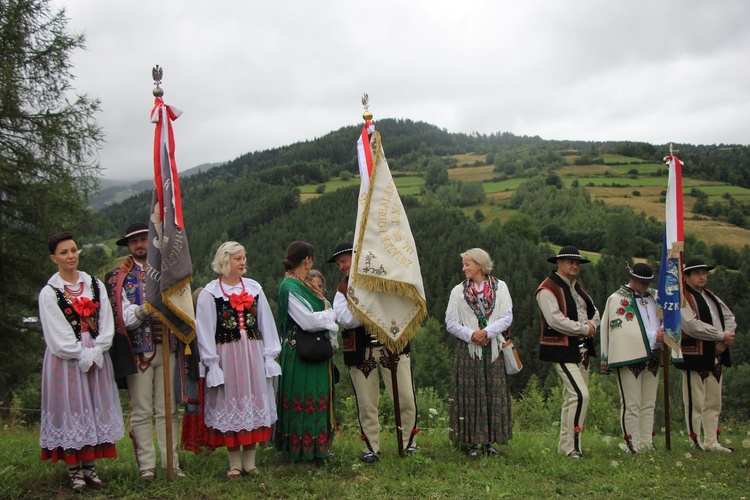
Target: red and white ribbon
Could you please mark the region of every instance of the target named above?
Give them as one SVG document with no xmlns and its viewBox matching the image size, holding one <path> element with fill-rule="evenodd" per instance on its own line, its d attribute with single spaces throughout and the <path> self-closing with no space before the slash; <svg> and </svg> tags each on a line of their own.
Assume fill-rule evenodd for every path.
<svg viewBox="0 0 750 500">
<path fill-rule="evenodd" d="M 165 183 L 163 176 L 162 162 L 165 158 L 169 165 L 168 173 L 172 187 L 172 204 L 175 215 L 175 224 L 180 228 L 184 228 L 179 181 L 175 156 L 175 144 L 172 121 L 177 119 L 183 112 L 177 108 L 165 104 L 162 98 L 156 96 L 151 115 L 151 122 L 156 124 L 154 140 L 154 171 L 155 187 L 160 208 L 160 222 L 162 221 L 165 208 L 163 192 Z"/>
<path fill-rule="evenodd" d="M 370 181 L 373 169 L 373 160 L 369 136 L 375 129 L 374 124 L 370 121 L 366 121 L 359 138 L 357 142 L 357 146 L 358 162 L 361 181 L 366 191 L 369 189 Z"/>
</svg>

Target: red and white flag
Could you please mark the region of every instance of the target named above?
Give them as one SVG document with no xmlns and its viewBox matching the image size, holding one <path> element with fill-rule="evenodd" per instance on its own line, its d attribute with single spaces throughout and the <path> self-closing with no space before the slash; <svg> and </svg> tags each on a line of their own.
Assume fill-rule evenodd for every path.
<svg viewBox="0 0 750 500">
<path fill-rule="evenodd" d="M 673 350 L 673 359 L 681 359 L 681 329 L 682 285 L 682 252 L 684 248 L 684 222 L 682 184 L 682 171 L 683 163 L 675 156 L 668 156 L 664 158 L 669 170 L 666 200 L 666 226 L 660 266 L 657 302 L 663 314 L 664 342 Z"/>
<path fill-rule="evenodd" d="M 157 313 L 160 320 L 165 323 L 180 340 L 187 345 L 195 338 L 195 316 L 190 285 L 192 278 L 192 266 L 182 212 L 182 205 L 175 154 L 175 143 L 172 122 L 181 115 L 181 111 L 164 103 L 161 98 L 157 97 L 151 113 L 151 120 L 155 125 L 154 148 L 154 189 L 149 220 L 149 238 L 147 259 L 148 263 L 146 280 L 146 298 L 148 309 Z M 186 347 L 186 354 L 190 353 L 190 349 Z"/>
</svg>

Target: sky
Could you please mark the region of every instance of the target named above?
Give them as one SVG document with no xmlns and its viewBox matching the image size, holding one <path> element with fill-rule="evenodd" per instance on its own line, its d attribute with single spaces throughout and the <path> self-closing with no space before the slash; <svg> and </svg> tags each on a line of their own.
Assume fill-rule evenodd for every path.
<svg viewBox="0 0 750 500">
<path fill-rule="evenodd" d="M 184 170 L 204 163 L 229 161 L 243 154 L 317 138 L 344 126 L 362 123 L 361 95 L 368 92 L 374 119 L 401 118 L 431 123 L 450 132 L 509 133 L 553 139 L 646 141 L 651 143 L 750 144 L 750 3 L 746 0 L 512 0 L 393 0 L 377 1 L 325 0 L 318 2 L 295 0 L 126 0 L 50 0 L 54 9 L 65 7 L 69 30 L 86 35 L 86 49 L 71 54 L 75 91 L 101 99 L 102 111 L 96 116 L 107 138 L 98 155 L 105 179 L 143 180 L 152 177 L 153 124 L 148 120 L 153 103 L 151 69 L 156 63 L 164 68 L 164 101 L 184 111 L 174 125 L 178 168 Z"/>
</svg>

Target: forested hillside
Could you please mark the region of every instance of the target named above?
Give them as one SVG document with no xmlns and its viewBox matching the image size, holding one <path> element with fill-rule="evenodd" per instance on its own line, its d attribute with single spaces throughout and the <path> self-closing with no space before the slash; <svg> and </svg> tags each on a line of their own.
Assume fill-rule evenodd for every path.
<svg viewBox="0 0 750 500">
<path fill-rule="evenodd" d="M 496 261 L 493 274 L 507 282 L 514 302 L 513 333 L 526 368 L 510 380 L 514 395 L 519 395 L 533 376 L 546 391 L 556 390 L 557 377 L 547 377 L 549 365 L 537 361 L 539 321 L 533 294 L 539 282 L 553 269 L 546 261 L 561 245 L 572 244 L 593 255 L 594 263 L 583 267 L 581 278 L 601 309 L 608 295 L 624 281 L 622 267 L 636 257 L 658 267 L 663 225 L 654 217 L 627 204 L 615 205 L 592 197 L 593 184 L 582 179 L 601 169 L 609 189 L 635 177 L 667 184 L 661 158 L 669 148 L 641 143 L 601 143 L 545 140 L 508 134 L 480 135 L 452 134 L 431 125 L 403 120 L 384 120 L 377 123 L 396 182 L 416 179 L 417 187 L 402 190 L 402 198 L 417 242 L 430 316 L 414 340 L 414 361 L 417 386 L 433 386 L 442 397 L 447 396 L 453 341 L 442 325 L 450 289 L 462 280 L 460 253 L 470 247 L 485 247 Z M 316 249 L 315 263 L 328 278 L 329 297 L 341 276 L 335 266 L 324 263 L 337 243 L 353 238 L 358 193 L 354 145 L 360 127 L 345 127 L 318 139 L 273 150 L 246 154 L 220 167 L 185 178 L 182 183 L 184 213 L 194 268 L 194 288 L 216 278 L 209 266 L 218 245 L 228 239 L 240 241 L 248 250 L 248 275 L 261 283 L 273 305 L 283 273 L 282 261 L 287 243 L 299 239 L 312 242 Z M 750 186 L 749 147 L 731 147 L 678 145 L 690 175 L 710 181 L 731 180 L 740 194 L 726 196 L 704 191 L 686 192 L 686 199 L 704 206 L 704 221 L 726 221 L 731 210 L 739 213 L 737 229 L 750 218 L 750 204 L 741 188 Z M 711 286 L 734 309 L 743 332 L 750 319 L 750 246 L 728 247 L 718 235 L 707 243 L 691 236 L 686 243 L 686 255 L 701 257 L 720 266 L 711 276 Z M 152 193 L 144 192 L 99 212 L 100 223 L 82 240 L 92 242 L 114 239 L 131 221 L 147 219 Z M 725 396 L 729 410 L 750 418 L 750 340 L 740 334 L 732 352 L 735 368 L 726 371 Z M 101 250 L 92 250 L 81 265 L 102 270 L 114 265 L 113 259 Z M 516 186 L 486 195 L 496 184 Z M 302 201 L 301 192 L 315 186 L 313 196 Z M 350 389 L 345 384 L 336 393 L 344 398 Z M 657 188 L 653 206 L 663 207 Z M 471 180 L 473 173 L 484 172 L 482 180 Z M 678 405 L 679 390 L 672 395 Z M 492 217 L 494 209 L 503 215 Z"/>
</svg>

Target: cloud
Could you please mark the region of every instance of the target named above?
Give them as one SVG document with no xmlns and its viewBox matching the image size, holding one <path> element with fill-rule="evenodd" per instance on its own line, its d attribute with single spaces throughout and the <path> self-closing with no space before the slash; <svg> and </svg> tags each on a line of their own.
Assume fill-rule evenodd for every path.
<svg viewBox="0 0 750 500">
<path fill-rule="evenodd" d="M 717 2 L 665 0 L 660 2 L 571 0 L 566 2 L 465 0 L 356 2 L 330 0 L 322 4 L 299 1 L 277 2 L 216 0 L 212 2 L 59 0 L 53 5 L 65 6 L 73 31 L 86 33 L 88 50 L 73 55 L 76 90 L 101 98 L 103 111 L 98 118 L 108 138 L 99 156 L 107 178 L 149 178 L 153 126 L 147 121 L 152 104 L 150 70 L 155 63 L 164 66 L 165 100 L 185 111 L 176 124 L 178 164 L 182 170 L 203 163 L 229 160 L 247 152 L 275 147 L 320 136 L 343 126 L 361 122 L 360 94 L 368 91 L 375 119 L 390 117 L 427 121 L 452 132 L 509 132 L 553 139 L 671 141 L 698 143 L 748 143 L 750 70 L 745 60 L 750 50 L 750 3 L 743 0 Z"/>
</svg>

